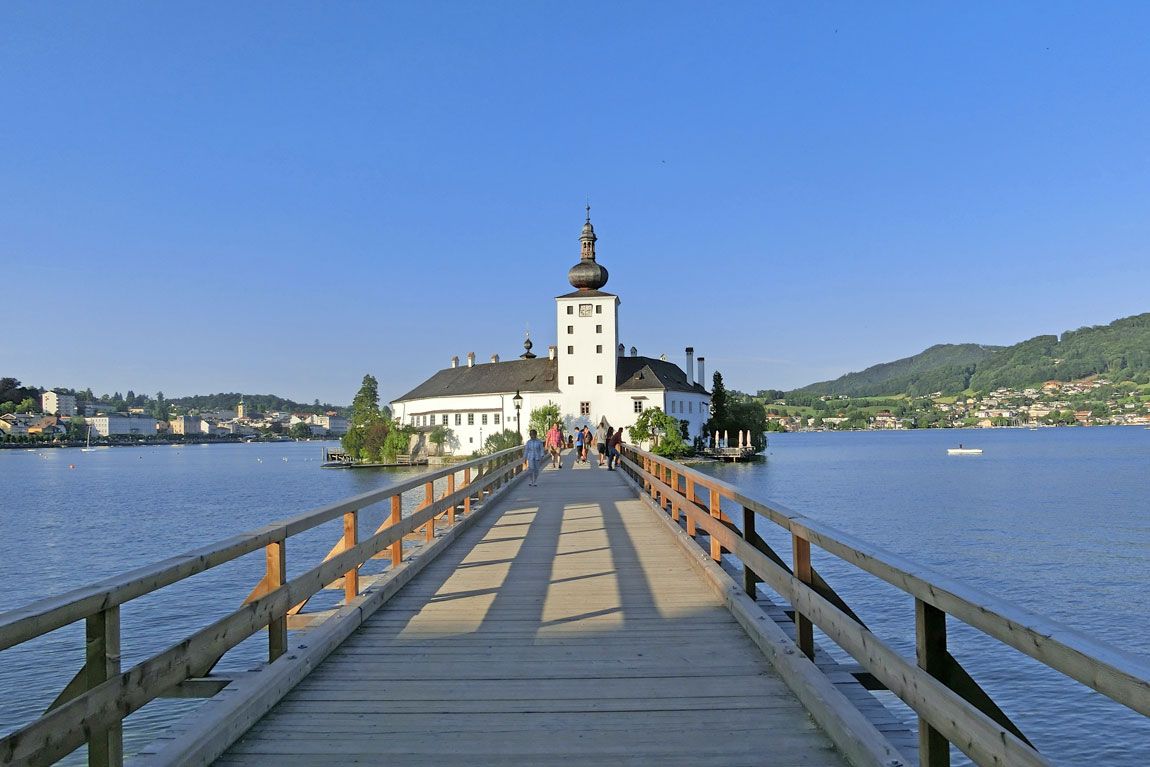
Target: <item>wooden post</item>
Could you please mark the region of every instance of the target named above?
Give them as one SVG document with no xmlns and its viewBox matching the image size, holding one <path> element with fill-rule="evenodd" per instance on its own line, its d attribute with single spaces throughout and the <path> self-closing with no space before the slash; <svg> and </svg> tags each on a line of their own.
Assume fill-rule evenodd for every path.
<svg viewBox="0 0 1150 767">
<path fill-rule="evenodd" d="M 696 534 L 696 526 L 693 515 L 689 511 L 686 515 L 686 526 L 687 534 L 693 538 Z M 695 490 L 693 478 L 688 478 L 686 485 L 686 496 L 689 502 L 694 506 L 695 498 Z"/>
<path fill-rule="evenodd" d="M 397 493 L 391 497 L 391 507 L 390 524 L 393 526 L 398 525 L 402 520 L 402 495 Z M 402 537 L 391 544 L 391 552 L 392 568 L 398 567 L 401 562 L 403 557 L 402 548 Z"/>
<path fill-rule="evenodd" d="M 434 503 L 434 485 L 432 481 L 425 484 L 425 500 L 422 508 L 426 508 Z M 425 527 L 425 542 L 430 543 L 434 540 L 435 534 L 435 518 L 433 515 L 428 521 Z"/>
<path fill-rule="evenodd" d="M 933 676 L 945 682 L 947 659 L 946 612 L 916 598 L 915 603 L 916 642 L 916 654 L 918 666 Z M 919 717 L 919 746 L 921 767 L 950 767 L 950 743 L 924 719 Z"/>
<path fill-rule="evenodd" d="M 358 544 L 358 512 L 354 510 L 343 514 L 343 545 L 344 551 L 352 548 Z M 344 582 L 345 604 L 350 602 L 358 596 L 359 588 L 358 569 L 357 565 L 345 573 Z"/>
<path fill-rule="evenodd" d="M 469 467 L 464 469 L 464 486 L 470 490 L 472 479 L 471 467 Z M 470 491 L 468 495 L 464 500 L 463 512 L 465 516 L 471 513 L 471 495 Z"/>
<path fill-rule="evenodd" d="M 120 651 L 120 611 L 118 605 L 89 616 L 86 620 L 86 688 L 90 690 L 121 673 Z M 118 767 L 123 764 L 122 721 L 118 721 L 105 729 L 94 730 L 89 734 L 88 749 L 88 762 L 91 767 Z"/>
<path fill-rule="evenodd" d="M 676 500 L 676 495 L 679 491 L 678 483 L 679 477 L 678 473 L 672 469 L 671 472 L 671 485 L 673 492 L 670 499 L 670 512 L 673 521 L 678 522 L 680 514 L 679 505 Z"/>
<path fill-rule="evenodd" d="M 793 571 L 796 578 L 810 587 L 812 580 L 812 572 L 810 554 L 810 541 L 792 533 L 793 555 Z M 810 620 L 796 609 L 794 617 L 796 628 L 796 635 L 800 650 L 809 658 L 814 660 L 813 626 Z"/>
<path fill-rule="evenodd" d="M 710 489 L 710 516 L 717 521 L 721 520 L 720 496 L 717 489 Z M 721 546 L 717 538 L 713 534 L 710 538 L 710 548 L 711 558 L 716 562 L 721 562 L 722 552 Z"/>
<path fill-rule="evenodd" d="M 743 534 L 744 540 L 753 545 L 757 537 L 756 526 L 756 515 L 752 509 L 743 506 Z M 743 573 L 744 589 L 747 595 L 753 599 L 757 599 L 757 584 L 763 580 L 744 562 L 743 567 Z"/>
<path fill-rule="evenodd" d="M 286 583 L 286 541 L 274 541 L 265 547 L 267 592 L 273 591 Z M 269 663 L 287 652 L 287 616 L 282 616 L 270 621 L 268 628 L 268 651 Z"/>
<path fill-rule="evenodd" d="M 446 495 L 449 497 L 455 493 L 455 473 L 453 472 L 447 476 L 447 484 Z M 456 506 L 454 503 L 449 507 L 448 514 L 448 522 L 449 526 L 455 526 Z"/>
</svg>

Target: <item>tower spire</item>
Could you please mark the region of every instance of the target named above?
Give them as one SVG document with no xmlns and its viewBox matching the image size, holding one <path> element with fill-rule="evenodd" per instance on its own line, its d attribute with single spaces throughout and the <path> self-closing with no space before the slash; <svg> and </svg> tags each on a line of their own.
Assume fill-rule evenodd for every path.
<svg viewBox="0 0 1150 767">
<path fill-rule="evenodd" d="M 608 271 L 596 262 L 595 244 L 597 239 L 593 226 L 590 220 L 590 207 L 589 202 L 586 207 L 586 219 L 580 235 L 581 247 L 581 261 L 569 270 L 568 278 L 570 283 L 575 287 L 582 290 L 597 290 L 607 283 Z"/>
</svg>

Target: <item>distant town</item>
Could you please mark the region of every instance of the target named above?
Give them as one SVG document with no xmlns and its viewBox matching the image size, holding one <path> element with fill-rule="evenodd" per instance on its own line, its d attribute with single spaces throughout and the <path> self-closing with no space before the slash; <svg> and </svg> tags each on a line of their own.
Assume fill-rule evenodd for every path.
<svg viewBox="0 0 1150 767">
<path fill-rule="evenodd" d="M 850 397 L 843 395 L 786 395 L 775 397 L 762 392 L 755 399 L 765 406 L 771 430 L 784 431 L 941 428 L 973 428 L 1112 425 L 1150 426 L 1150 394 L 1146 386 L 1130 381 L 1114 382 L 1104 377 L 1092 377 L 1084 380 L 1067 382 L 1048 381 L 1040 386 L 1023 388 L 1002 387 L 986 394 L 970 393 L 944 397 L 940 392 L 918 397 L 903 395 L 892 397 Z"/>
<path fill-rule="evenodd" d="M 165 401 L 161 394 L 156 398 L 116 395 L 115 399 L 99 399 L 57 391 L 17 390 L 18 394 L 28 395 L 17 401 L 10 395 L 0 406 L 0 442 L 8 446 L 31 443 L 74 444 L 120 444 L 157 441 L 187 442 L 337 438 L 347 433 L 347 421 L 338 409 L 309 412 L 288 409 L 257 412 L 241 397 L 235 407 L 196 409 Z M 2 379 L 13 389 L 14 379 Z"/>
</svg>

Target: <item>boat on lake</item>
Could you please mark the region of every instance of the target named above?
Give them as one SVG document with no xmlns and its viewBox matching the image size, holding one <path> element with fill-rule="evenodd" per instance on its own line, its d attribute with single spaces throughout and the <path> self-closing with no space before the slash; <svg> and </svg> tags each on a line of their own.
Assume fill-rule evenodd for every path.
<svg viewBox="0 0 1150 767">
<path fill-rule="evenodd" d="M 981 455 L 984 451 L 979 448 L 967 448 L 961 444 L 956 448 L 947 448 L 947 455 Z"/>
</svg>

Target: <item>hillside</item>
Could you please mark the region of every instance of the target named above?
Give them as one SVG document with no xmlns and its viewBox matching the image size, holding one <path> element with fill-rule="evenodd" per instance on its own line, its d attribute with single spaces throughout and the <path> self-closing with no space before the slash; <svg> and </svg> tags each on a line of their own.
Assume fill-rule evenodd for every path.
<svg viewBox="0 0 1150 767">
<path fill-rule="evenodd" d="M 838 395 L 862 397 L 902 394 L 921 395 L 939 391 L 960 391 L 966 388 L 977 365 L 1000 351 L 1002 347 L 972 344 L 942 344 L 933 346 L 916 355 L 891 362 L 875 365 L 860 372 L 852 372 L 833 380 L 813 384 L 794 391 L 801 394 Z"/>
<path fill-rule="evenodd" d="M 982 392 L 1001 387 L 1019 387 L 1036 384 L 1049 380 L 1070 381 L 1101 374 L 1117 379 L 1132 378 L 1150 371 L 1150 312 L 1117 320 L 1107 325 L 1086 327 L 1064 332 L 1061 336 L 1043 335 L 1000 350 L 979 365 L 970 381 L 970 387 Z"/>
<path fill-rule="evenodd" d="M 1118 380 L 1150 376 L 1150 312 L 1117 320 L 1107 325 L 1086 327 L 1056 335 L 1041 335 L 1007 347 L 999 347 L 970 344 L 933 346 L 918 355 L 873 366 L 861 372 L 850 373 L 832 381 L 817 383 L 795 390 L 795 394 L 836 395 L 859 397 L 905 394 L 922 395 L 939 391 L 952 394 L 968 389 L 984 392 L 1003 387 L 1019 388 L 1036 385 L 1048 380 L 1071 381 L 1102 374 Z"/>
</svg>

